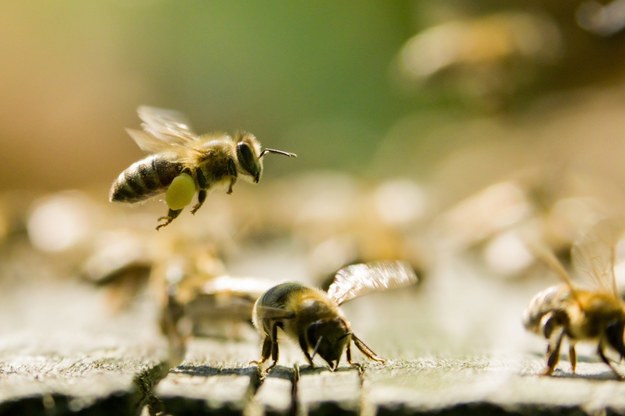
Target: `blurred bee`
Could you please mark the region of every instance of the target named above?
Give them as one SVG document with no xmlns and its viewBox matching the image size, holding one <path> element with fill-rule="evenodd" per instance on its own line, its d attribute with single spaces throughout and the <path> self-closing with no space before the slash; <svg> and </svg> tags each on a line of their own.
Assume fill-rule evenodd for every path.
<svg viewBox="0 0 625 416">
<path fill-rule="evenodd" d="M 333 372 L 338 366 L 341 356 L 345 350 L 348 363 L 353 365 L 350 348 L 352 340 L 356 346 L 368 359 L 384 363 L 384 359 L 380 357 L 359 338 L 354 334 L 348 321 L 339 306 L 347 301 L 371 291 L 402 287 L 416 283 L 418 279 L 412 268 L 406 263 L 398 261 L 387 261 L 352 265 L 345 267 L 336 273 L 335 280 L 326 293 L 320 290 L 292 282 L 279 284 L 268 290 L 256 301 L 253 311 L 253 323 L 263 338 L 260 361 L 254 362 L 260 366 L 271 356 L 273 362 L 266 371 L 274 367 L 278 360 L 278 328 L 282 329 L 287 335 L 298 342 L 308 362 L 312 367 L 315 355 L 319 354 L 327 363 Z"/>
<path fill-rule="evenodd" d="M 551 375 L 557 365 L 562 341 L 566 338 L 569 343 L 569 359 L 574 373 L 577 361 L 575 347 L 577 341 L 591 341 L 597 343 L 597 352 L 602 361 L 609 366 L 618 378 L 623 378 L 605 354 L 606 347 L 616 351 L 621 359 L 625 358 L 624 332 L 625 328 L 625 306 L 619 296 L 615 281 L 614 269 L 615 247 L 617 233 L 613 221 L 602 221 L 596 225 L 580 240 L 573 245 L 571 255 L 576 269 L 589 275 L 600 288 L 596 290 L 582 289 L 575 286 L 568 273 L 551 252 L 536 250 L 537 254 L 553 269 L 564 282 L 564 284 L 553 286 L 538 293 L 531 301 L 523 317 L 523 323 L 526 329 L 543 336 L 548 340 L 545 375 Z"/>
<path fill-rule="evenodd" d="M 170 365 L 174 366 L 179 364 L 185 356 L 189 340 L 195 337 L 242 339 L 241 335 L 254 334 L 251 322 L 252 310 L 255 300 L 274 283 L 263 278 L 230 276 L 218 255 L 217 249 L 210 244 L 203 244 L 196 241 L 189 242 L 174 240 L 171 244 L 171 248 L 154 261 L 150 275 L 151 289 L 156 298 L 159 312 L 159 323 L 160 331 L 168 341 Z"/>
<path fill-rule="evenodd" d="M 129 134 L 142 150 L 152 154 L 133 164 L 121 173 L 112 185 L 109 197 L 109 201 L 135 203 L 165 192 L 168 209 L 168 214 L 160 218 L 157 230 L 171 223 L 191 201 L 197 191 L 198 201 L 191 210 L 193 214 L 201 207 L 205 200 L 208 189 L 219 184 L 226 184 L 230 194 L 239 175 L 258 184 L 263 170 L 262 158 L 268 153 L 274 153 L 292 157 L 296 154 L 274 149 L 262 148 L 255 136 L 246 132 L 237 133 L 234 137 L 224 133 L 214 133 L 199 135 L 193 132 L 185 116 L 177 111 L 141 106 L 138 111 L 143 131 L 127 129 Z"/>
<path fill-rule="evenodd" d="M 243 330 L 249 329 L 252 334 L 251 319 L 254 301 L 272 284 L 262 279 L 253 277 L 234 277 L 226 275 L 211 276 L 202 274 L 184 276 L 180 282 L 169 282 L 160 298 L 160 318 L 159 322 L 161 331 L 168 341 L 170 363 L 174 366 L 178 365 L 185 356 L 189 339 L 193 337 L 201 337 L 233 339 L 245 339 Z"/>
</svg>

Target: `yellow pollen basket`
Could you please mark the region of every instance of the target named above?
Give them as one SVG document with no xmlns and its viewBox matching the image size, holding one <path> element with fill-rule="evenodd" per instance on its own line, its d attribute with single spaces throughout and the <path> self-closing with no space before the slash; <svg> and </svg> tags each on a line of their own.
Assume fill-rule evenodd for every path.
<svg viewBox="0 0 625 416">
<path fill-rule="evenodd" d="M 182 209 L 190 203 L 196 192 L 195 180 L 187 173 L 183 173 L 174 178 L 167 190 L 165 199 L 169 208 L 173 210 L 178 210 Z"/>
</svg>

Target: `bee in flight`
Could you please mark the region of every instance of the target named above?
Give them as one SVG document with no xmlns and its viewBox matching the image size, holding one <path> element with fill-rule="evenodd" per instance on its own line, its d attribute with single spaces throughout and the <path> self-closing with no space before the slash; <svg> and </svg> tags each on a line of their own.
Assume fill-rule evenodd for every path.
<svg viewBox="0 0 625 416">
<path fill-rule="evenodd" d="M 403 287 L 417 283 L 418 279 L 414 271 L 407 263 L 398 261 L 383 261 L 348 266 L 338 271 L 327 292 L 292 282 L 279 284 L 265 292 L 256 302 L 253 309 L 253 323 L 263 338 L 260 360 L 253 362 L 260 366 L 271 356 L 273 363 L 265 370 L 268 371 L 276 365 L 278 360 L 278 329 L 282 330 L 291 338 L 298 342 L 308 362 L 312 367 L 315 355 L 319 354 L 334 372 L 345 350 L 348 363 L 353 365 L 350 346 L 353 341 L 357 348 L 370 360 L 384 362 L 378 355 L 353 333 L 350 324 L 339 307 L 347 301 L 372 291 Z"/>
<path fill-rule="evenodd" d="M 135 203 L 165 192 L 168 214 L 160 218 L 157 230 L 171 223 L 191 201 L 194 195 L 198 194 L 197 202 L 191 210 L 193 214 L 203 205 L 207 194 L 207 190 L 217 185 L 226 185 L 230 194 L 239 175 L 258 184 L 263 170 L 262 160 L 267 153 L 275 153 L 295 158 L 296 154 L 274 149 L 264 148 L 253 134 L 246 132 L 235 133 L 234 137 L 224 133 L 212 133 L 201 135 L 194 133 L 184 115 L 176 111 L 144 106 L 140 106 L 137 111 L 142 123 L 142 130 L 126 129 L 129 134 L 139 147 L 151 155 L 134 163 L 122 172 L 111 186 L 109 201 Z"/>
<path fill-rule="evenodd" d="M 621 359 L 625 358 L 624 334 L 625 330 L 625 306 L 619 295 L 614 274 L 615 247 L 618 236 L 616 231 L 621 229 L 612 221 L 604 220 L 592 227 L 588 233 L 574 243 L 571 253 L 572 259 L 576 269 L 590 276 L 600 288 L 593 290 L 580 288 L 573 284 L 571 277 L 552 253 L 541 249 L 535 250 L 536 254 L 563 280 L 563 284 L 550 287 L 538 293 L 531 301 L 523 317 L 523 323 L 526 329 L 543 336 L 548 340 L 546 356 L 547 364 L 544 374 L 551 376 L 558 362 L 562 342 L 566 338 L 569 344 L 569 358 L 573 372 L 575 372 L 577 359 L 575 346 L 578 341 L 591 341 L 597 344 L 597 353 L 603 362 L 609 366 L 620 380 L 622 377 L 605 354 L 606 349 L 613 349 Z"/>
</svg>

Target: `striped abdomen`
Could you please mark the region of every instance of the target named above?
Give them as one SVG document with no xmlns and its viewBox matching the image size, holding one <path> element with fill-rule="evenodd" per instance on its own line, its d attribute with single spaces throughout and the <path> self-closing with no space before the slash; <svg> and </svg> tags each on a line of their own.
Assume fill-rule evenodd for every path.
<svg viewBox="0 0 625 416">
<path fill-rule="evenodd" d="M 110 201 L 126 202 L 131 203 L 138 202 L 158 194 L 165 192 L 167 188 L 178 174 L 179 175 L 183 168 L 183 164 L 167 154 L 154 154 L 134 163 L 120 174 L 111 187 L 109 198 Z"/>
</svg>

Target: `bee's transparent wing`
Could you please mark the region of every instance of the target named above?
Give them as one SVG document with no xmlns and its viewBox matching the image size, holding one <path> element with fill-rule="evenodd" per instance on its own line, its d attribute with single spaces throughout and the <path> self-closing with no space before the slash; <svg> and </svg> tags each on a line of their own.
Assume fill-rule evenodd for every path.
<svg viewBox="0 0 625 416">
<path fill-rule="evenodd" d="M 594 225 L 585 233 L 579 238 L 575 242 L 571 250 L 572 259 L 574 267 L 579 274 L 590 277 L 595 285 L 596 285 L 602 290 L 611 293 L 617 297 L 619 296 L 614 272 L 615 258 L 615 248 L 623 228 L 620 222 L 613 219 L 599 221 Z"/>
<path fill-rule="evenodd" d="M 142 150 L 149 153 L 157 153 L 162 151 L 176 149 L 174 150 L 182 151 L 185 147 L 176 143 L 172 143 L 168 142 L 158 139 L 145 131 L 133 129 L 126 129 L 126 131 L 139 147 Z"/>
<path fill-rule="evenodd" d="M 537 259 L 541 261 L 559 277 L 571 290 L 574 295 L 577 289 L 569 273 L 550 248 L 542 241 L 537 239 L 534 234 L 523 233 L 523 237 L 526 246 Z"/>
<path fill-rule="evenodd" d="M 333 282 L 330 286 L 327 293 L 330 298 L 336 301 L 339 305 L 354 298 L 370 292 L 408 286 L 416 283 L 418 279 L 414 270 L 408 263 L 401 261 L 381 261 L 375 262 L 356 264 L 344 267 L 337 272 Z"/>
<path fill-rule="evenodd" d="M 147 106 L 140 106 L 137 110 L 139 117 L 143 122 L 141 125 L 144 131 L 156 139 L 169 144 L 178 145 L 187 145 L 197 139 L 197 134 L 193 131 L 187 118 L 183 114 L 178 111 Z"/>
</svg>

